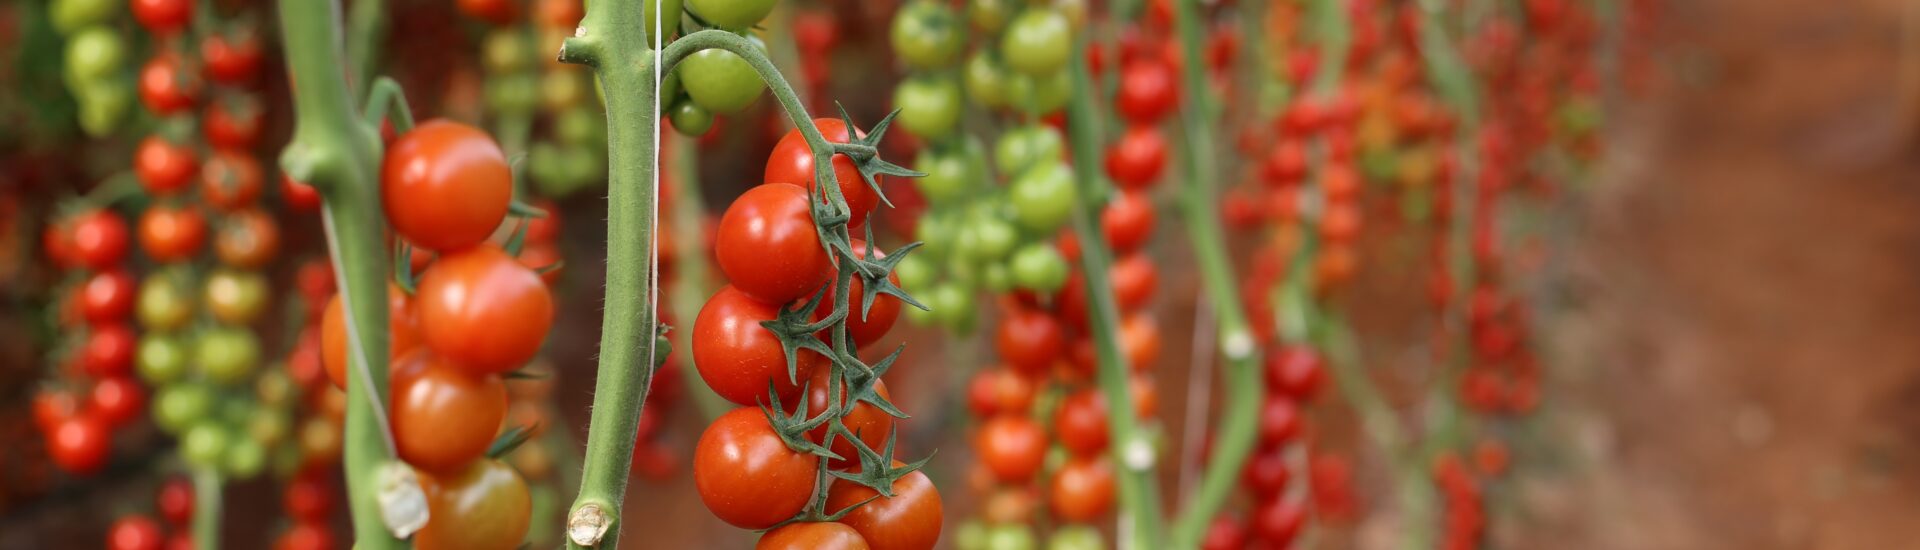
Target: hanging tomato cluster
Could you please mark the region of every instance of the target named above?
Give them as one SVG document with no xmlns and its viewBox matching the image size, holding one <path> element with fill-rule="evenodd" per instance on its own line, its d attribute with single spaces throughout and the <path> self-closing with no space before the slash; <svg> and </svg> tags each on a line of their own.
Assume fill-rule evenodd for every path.
<svg viewBox="0 0 1920 550">
<path fill-rule="evenodd" d="M 33 401 L 34 420 L 46 438 L 47 450 L 57 466 L 70 473 L 88 474 L 100 471 L 110 456 L 112 431 L 142 414 L 147 392 L 132 376 L 137 337 L 128 322 L 133 311 L 136 294 L 135 282 L 126 265 L 130 234 L 127 223 L 113 210 L 97 207 L 89 208 L 46 227 L 42 241 L 53 266 L 70 272 L 59 292 L 57 322 L 69 336 L 63 345 L 67 357 L 53 375 L 56 381 L 40 388 Z"/>
<path fill-rule="evenodd" d="M 192 484 L 186 479 L 175 477 L 163 481 L 157 489 L 154 504 L 160 520 L 148 514 L 130 514 L 119 517 L 106 530 L 106 549 L 111 550 L 188 550 L 195 547 L 189 528 L 194 514 L 194 490 Z"/>
</svg>

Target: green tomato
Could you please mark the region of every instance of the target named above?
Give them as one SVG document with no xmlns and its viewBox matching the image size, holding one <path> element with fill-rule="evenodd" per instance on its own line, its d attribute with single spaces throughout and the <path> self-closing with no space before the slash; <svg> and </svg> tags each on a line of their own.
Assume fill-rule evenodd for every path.
<svg viewBox="0 0 1920 550">
<path fill-rule="evenodd" d="M 967 17 L 976 30 L 988 35 L 996 34 L 1005 26 L 1015 10 L 1020 6 L 1023 0 L 968 0 L 967 5 Z"/>
<path fill-rule="evenodd" d="M 955 530 L 952 539 L 955 550 L 985 550 L 987 528 L 980 520 L 970 520 L 963 521 Z"/>
<path fill-rule="evenodd" d="M 743 31 L 757 24 L 769 14 L 775 5 L 775 0 L 688 0 L 687 5 L 695 14 L 715 27 L 735 31 Z"/>
<path fill-rule="evenodd" d="M 963 199 L 966 192 L 974 187 L 981 175 L 975 171 L 975 163 L 967 156 L 965 151 L 955 148 L 930 148 L 922 150 L 913 166 L 928 175 L 913 180 L 916 186 L 927 199 L 930 205 L 936 208 L 951 201 Z"/>
<path fill-rule="evenodd" d="M 1056 531 L 1049 539 L 1047 550 L 1103 550 L 1105 546 L 1100 532 L 1096 529 L 1087 525 L 1064 526 Z"/>
<path fill-rule="evenodd" d="M 75 90 L 79 102 L 78 117 L 82 128 L 89 136 L 103 137 L 114 133 L 130 111 L 134 101 L 134 87 L 126 77 L 115 76 L 80 84 Z"/>
<path fill-rule="evenodd" d="M 495 111 L 511 113 L 529 113 L 535 109 L 540 95 L 540 82 L 537 75 L 526 73 L 515 73 L 490 77 L 485 81 L 484 90 L 487 105 Z"/>
<path fill-rule="evenodd" d="M 1391 181 L 1395 175 L 1399 165 L 1396 153 L 1391 146 L 1381 145 L 1365 147 L 1360 154 L 1360 165 L 1365 181 L 1376 182 L 1382 182 Z"/>
<path fill-rule="evenodd" d="M 180 443 L 180 452 L 184 460 L 189 464 L 200 468 L 219 469 L 223 464 L 228 446 L 233 442 L 226 429 L 219 422 L 202 421 L 191 426 L 182 437 Z"/>
<path fill-rule="evenodd" d="M 920 254 L 910 254 L 896 265 L 894 273 L 900 279 L 899 286 L 911 293 L 915 290 L 929 288 L 933 282 L 936 276 L 931 260 Z"/>
<path fill-rule="evenodd" d="M 498 27 L 488 32 L 483 40 L 482 57 L 484 67 L 496 76 L 518 71 L 533 66 L 534 60 L 532 53 L 534 48 L 531 38 L 525 33 L 515 28 Z"/>
<path fill-rule="evenodd" d="M 189 350 L 178 338 L 164 333 L 148 332 L 143 334 L 137 346 L 135 360 L 136 368 L 142 379 L 151 385 L 159 386 L 172 383 L 183 378 L 189 366 Z"/>
<path fill-rule="evenodd" d="M 894 95 L 894 106 L 900 110 L 897 121 L 910 132 L 929 141 L 940 141 L 958 128 L 962 101 L 960 83 L 950 77 L 935 75 L 923 75 L 910 78 L 900 83 Z"/>
<path fill-rule="evenodd" d="M 148 275 L 141 284 L 136 305 L 136 314 L 143 327 L 151 331 L 169 331 L 183 327 L 192 317 L 194 310 L 191 294 L 181 283 L 178 272 L 166 271 Z"/>
<path fill-rule="evenodd" d="M 696 137 L 704 135 L 711 129 L 714 122 L 713 114 L 690 100 L 683 99 L 674 104 L 670 110 L 669 119 L 674 129 L 685 136 Z"/>
<path fill-rule="evenodd" d="M 87 26 L 108 23 L 120 10 L 125 3 L 112 0 L 55 0 L 50 7 L 50 18 L 55 29 L 63 34 L 68 34 Z"/>
<path fill-rule="evenodd" d="M 230 396 L 220 401 L 218 413 L 219 420 L 227 426 L 238 427 L 246 427 L 253 417 L 260 411 L 260 407 L 250 399 L 234 396 Z"/>
<path fill-rule="evenodd" d="M 223 459 L 224 472 L 237 479 L 250 479 L 260 474 L 266 467 L 268 460 L 267 448 L 260 442 L 246 437 L 239 437 L 234 439 L 226 450 Z"/>
<path fill-rule="evenodd" d="M 587 80 L 574 71 L 555 70 L 548 71 L 541 76 L 541 105 L 551 111 L 566 111 L 585 102 L 588 89 Z"/>
<path fill-rule="evenodd" d="M 258 272 L 221 269 L 209 277 L 205 288 L 204 299 L 210 313 L 220 322 L 237 325 L 250 323 L 264 311 L 268 301 L 269 283 L 264 275 Z"/>
<path fill-rule="evenodd" d="M 981 280 L 985 288 L 996 293 L 1007 291 L 1013 289 L 1013 280 L 1007 266 L 999 262 L 986 263 L 982 270 Z"/>
<path fill-rule="evenodd" d="M 220 327 L 203 331 L 196 345 L 195 357 L 204 375 L 211 381 L 222 384 L 235 384 L 246 380 L 253 372 L 260 356 L 259 344 L 254 334 L 249 330 L 230 327 Z"/>
<path fill-rule="evenodd" d="M 711 112 L 718 114 L 731 114 L 741 112 L 750 106 L 762 95 L 765 85 L 749 63 L 744 59 L 728 51 L 719 49 L 706 49 L 688 56 L 678 67 L 683 87 L 695 103 Z"/>
<path fill-rule="evenodd" d="M 976 238 L 975 247 L 971 252 L 973 258 L 984 261 L 996 261 L 1010 254 L 1019 241 L 1019 231 L 1011 224 L 997 216 L 977 216 L 968 226 Z"/>
<path fill-rule="evenodd" d="M 1046 242 L 1032 242 L 1015 251 L 1009 263 L 1009 269 L 1013 285 L 1019 288 L 1043 292 L 1053 292 L 1065 284 L 1070 271 L 1067 261 L 1057 248 Z"/>
<path fill-rule="evenodd" d="M 215 394 L 211 388 L 203 384 L 186 382 L 159 386 L 152 403 L 152 414 L 156 425 L 166 432 L 176 434 L 206 419 L 213 413 Z"/>
<path fill-rule="evenodd" d="M 84 29 L 75 34 L 67 43 L 65 62 L 66 74 L 71 83 L 80 84 L 96 81 L 120 72 L 126 64 L 126 52 L 124 40 L 110 27 L 105 25 L 96 25 Z"/>
<path fill-rule="evenodd" d="M 1019 524 L 1003 524 L 988 528 L 984 546 L 986 550 L 1035 550 L 1037 546 L 1037 541 L 1029 525 Z"/>
<path fill-rule="evenodd" d="M 926 254 L 937 257 L 950 254 L 961 247 L 961 239 L 954 235 L 952 224 L 952 216 L 947 213 L 930 211 L 916 223 L 915 239 L 922 243 L 921 251 Z"/>
<path fill-rule="evenodd" d="M 967 96 L 984 107 L 1000 108 L 1008 105 L 1008 77 L 1006 69 L 994 56 L 992 52 L 983 49 L 972 54 L 967 61 L 964 70 L 964 83 Z"/>
<path fill-rule="evenodd" d="M 670 105 L 685 96 L 682 84 L 682 79 L 677 65 L 673 70 L 669 71 L 661 80 L 660 100 L 663 104 Z"/>
<path fill-rule="evenodd" d="M 1069 73 L 1063 70 L 1046 75 L 1033 77 L 1029 81 L 1032 87 L 1032 106 L 1039 114 L 1049 114 L 1057 112 L 1064 108 L 1072 96 L 1072 83 Z"/>
<path fill-rule="evenodd" d="M 945 276 L 948 283 L 966 288 L 970 288 L 979 281 L 982 269 L 980 262 L 971 259 L 964 255 L 956 255 L 947 259 Z"/>
<path fill-rule="evenodd" d="M 958 15 L 943 3 L 932 0 L 915 0 L 898 11 L 893 20 L 890 31 L 890 39 L 895 52 L 909 68 L 917 70 L 933 70 L 945 68 L 953 64 L 964 46 L 963 25 Z"/>
<path fill-rule="evenodd" d="M 1042 125 L 1034 125 L 1023 128 L 1015 129 L 1002 134 L 995 144 L 995 161 L 1004 174 L 1020 174 L 1044 162 L 1060 159 L 1064 147 L 1060 135 L 1050 127 Z"/>
<path fill-rule="evenodd" d="M 671 38 L 676 35 L 681 21 L 680 15 L 683 11 L 683 0 L 663 0 L 657 8 L 655 0 L 644 0 L 642 4 L 642 12 L 646 18 L 646 28 L 642 30 L 650 37 L 655 31 L 654 26 L 660 23 L 662 36 Z M 665 19 L 653 17 L 657 10 L 663 15 Z M 663 44 L 672 40 L 662 40 Z M 764 0 L 770 3 L 773 0 Z"/>
<path fill-rule="evenodd" d="M 1035 233 L 1050 234 L 1061 226 L 1071 215 L 1076 193 L 1071 169 L 1061 162 L 1055 161 L 1029 170 L 1017 178 L 1011 186 L 1014 220 L 1024 228 Z"/>
<path fill-rule="evenodd" d="M 1066 16 L 1057 10 L 1046 7 L 1037 6 L 1028 9 L 1011 21 L 1001 38 L 1000 51 L 1008 66 L 1017 72 L 1038 76 L 1060 71 L 1065 68 L 1072 49 L 1072 32 L 1071 23 Z"/>
<path fill-rule="evenodd" d="M 295 395 L 295 389 L 294 383 L 287 371 L 285 365 L 281 363 L 275 363 L 260 373 L 256 378 L 254 386 L 255 390 L 255 396 L 261 404 L 270 407 L 275 407 L 289 403 Z"/>
<path fill-rule="evenodd" d="M 935 287 L 926 301 L 942 325 L 957 332 L 965 332 L 970 331 L 975 320 L 975 306 L 970 292 L 964 287 L 949 284 Z"/>
<path fill-rule="evenodd" d="M 284 410 L 275 409 L 263 411 L 251 417 L 246 424 L 248 435 L 253 439 L 267 445 L 274 445 L 286 440 L 292 429 L 292 421 L 289 413 Z"/>
<path fill-rule="evenodd" d="M 555 135 L 560 144 L 573 145 L 594 145 L 604 143 L 606 138 L 606 117 L 598 109 L 588 106 L 568 109 L 560 113 L 555 122 Z"/>
</svg>

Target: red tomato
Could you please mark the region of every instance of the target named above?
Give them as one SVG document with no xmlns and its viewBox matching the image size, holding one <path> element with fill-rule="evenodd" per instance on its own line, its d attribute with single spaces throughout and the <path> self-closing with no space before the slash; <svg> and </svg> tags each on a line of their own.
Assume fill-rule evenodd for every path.
<svg viewBox="0 0 1920 550">
<path fill-rule="evenodd" d="M 1317 396 L 1325 384 L 1326 374 L 1321 357 L 1311 348 L 1303 346 L 1286 346 L 1268 356 L 1264 368 L 1267 388 L 1271 392 L 1305 402 Z"/>
<path fill-rule="evenodd" d="M 1246 546 L 1247 536 L 1245 528 L 1231 517 L 1223 515 L 1214 519 L 1210 525 L 1201 543 L 1201 550 L 1241 550 Z"/>
<path fill-rule="evenodd" d="M 98 325 L 125 320 L 131 312 L 136 291 L 135 280 L 123 268 L 113 270 L 96 272 L 85 281 L 79 290 L 80 307 L 83 318 L 90 324 Z"/>
<path fill-rule="evenodd" d="M 1307 169 L 1307 154 L 1303 141 L 1296 139 L 1283 139 L 1276 143 L 1263 159 L 1260 174 L 1264 183 L 1274 187 L 1285 187 L 1300 183 L 1305 176 Z"/>
<path fill-rule="evenodd" d="M 865 307 L 863 278 L 856 275 L 851 281 L 847 332 L 854 340 L 856 348 L 862 348 L 876 341 L 887 333 L 897 320 L 903 303 L 896 297 L 877 293 L 874 305 L 863 313 Z M 816 321 L 830 315 L 835 298 L 833 290 L 829 289 L 814 317 Z M 851 245 L 857 257 L 866 258 L 866 241 L 852 238 Z M 827 329 L 819 332 L 819 338 L 832 345 L 832 329 Z M 896 288 L 900 283 L 897 274 L 889 272 L 889 280 Z M 876 258 L 885 258 L 885 254 L 875 249 Z"/>
<path fill-rule="evenodd" d="M 531 518 L 531 495 L 524 479 L 510 466 L 498 460 L 483 459 L 472 461 L 451 472 L 426 474 L 421 477 L 421 486 L 426 493 L 429 516 L 428 523 L 413 538 L 414 547 L 421 550 L 454 549 L 462 550 L 511 549 L 520 547 L 526 536 Z"/>
<path fill-rule="evenodd" d="M 764 183 L 790 183 L 814 190 L 814 160 L 806 141 L 798 129 L 792 129 L 776 145 L 767 160 Z M 867 216 L 879 202 L 879 197 L 860 175 L 852 158 L 842 154 L 832 156 L 832 165 L 838 189 L 848 205 L 852 218 L 849 227 L 859 228 L 866 222 Z M 845 143 L 850 139 L 847 125 L 839 118 L 816 118 L 813 122 L 828 142 Z M 884 178 L 876 177 L 875 182 L 884 185 Z"/>
<path fill-rule="evenodd" d="M 843 523 L 831 522 L 802 522 L 790 524 L 764 533 L 756 544 L 755 550 L 867 550 L 871 548 L 857 531 Z"/>
<path fill-rule="evenodd" d="M 60 423 L 78 412 L 79 404 L 75 396 L 69 391 L 58 389 L 43 389 L 35 394 L 32 405 L 35 423 L 43 432 L 52 433 Z"/>
<path fill-rule="evenodd" d="M 776 317 L 779 308 L 756 300 L 732 286 L 726 286 L 710 298 L 695 319 L 692 337 L 692 350 L 694 363 L 704 381 L 722 397 L 742 405 L 755 405 L 766 401 L 769 382 L 773 382 L 783 404 L 795 403 L 801 389 L 798 381 L 810 378 L 815 369 L 827 363 L 827 358 L 815 352 L 802 352 L 797 359 L 795 377 L 790 379 L 782 346 L 776 336 L 760 324 Z"/>
<path fill-rule="evenodd" d="M 220 262 L 226 265 L 246 269 L 257 269 L 265 267 L 275 256 L 279 242 L 278 226 L 272 216 L 256 207 L 249 207 L 232 212 L 225 216 L 217 228 L 214 240 L 215 253 Z"/>
<path fill-rule="evenodd" d="M 1045 431 L 1031 419 L 1023 416 L 1005 415 L 989 419 L 981 425 L 975 437 L 975 447 L 981 461 L 998 481 L 1008 484 L 1022 484 L 1032 479 L 1042 466 L 1048 443 Z"/>
<path fill-rule="evenodd" d="M 56 465 L 66 472 L 81 474 L 90 474 L 98 471 L 108 459 L 110 440 L 109 427 L 99 419 L 87 414 L 77 414 L 59 421 L 48 437 L 48 451 Z"/>
<path fill-rule="evenodd" d="M 321 205 L 322 199 L 318 191 L 310 185 L 292 180 L 289 176 L 283 174 L 281 181 L 281 195 L 283 199 L 290 208 L 297 211 L 312 211 Z"/>
<path fill-rule="evenodd" d="M 61 269 L 70 269 L 76 266 L 79 260 L 74 249 L 73 237 L 67 223 L 55 222 L 47 224 L 42 234 L 42 246 L 48 259 L 52 261 L 55 267 Z"/>
<path fill-rule="evenodd" d="M 421 124 L 397 138 L 387 150 L 381 177 L 382 204 L 394 230 L 410 242 L 441 252 L 456 251 L 482 243 L 493 233 L 508 212 L 512 194 L 512 174 L 503 152 L 491 137 L 478 128 L 437 118 Z"/>
<path fill-rule="evenodd" d="M 1252 454 L 1245 466 L 1242 479 L 1254 496 L 1260 499 L 1268 499 L 1280 494 L 1286 487 L 1291 477 L 1291 471 L 1287 463 L 1287 457 L 1281 448 L 1258 450 Z"/>
<path fill-rule="evenodd" d="M 1141 190 L 1149 188 L 1158 181 L 1167 161 L 1167 143 L 1165 137 L 1155 126 L 1131 126 L 1106 150 L 1105 169 L 1116 185 L 1127 190 Z"/>
<path fill-rule="evenodd" d="M 995 368 L 981 371 L 974 375 L 968 386 L 968 402 L 970 410 L 978 417 L 988 417 L 1004 414 L 1027 414 L 1033 403 L 1035 391 L 1033 383 L 1019 373 L 1006 368 Z"/>
<path fill-rule="evenodd" d="M 153 57 L 141 68 L 138 77 L 138 89 L 143 105 L 156 115 L 165 116 L 177 114 L 193 107 L 199 94 L 200 83 L 197 77 L 182 70 L 180 61 L 176 56 L 164 53 Z"/>
<path fill-rule="evenodd" d="M 1062 399 L 1054 417 L 1054 430 L 1063 446 L 1075 456 L 1091 456 L 1106 450 L 1109 440 L 1107 414 L 1108 407 L 1102 394 L 1095 387 L 1077 391 Z"/>
<path fill-rule="evenodd" d="M 705 430 L 696 445 L 693 472 L 697 491 L 706 507 L 720 519 L 732 525 L 746 529 L 765 529 L 798 514 L 812 496 L 818 457 L 790 449 L 773 429 L 762 411 L 753 407 L 741 407 L 722 415 Z"/>
<path fill-rule="evenodd" d="M 329 301 L 323 313 L 320 332 L 321 346 L 321 356 L 326 374 L 335 387 L 344 389 L 348 380 L 347 371 L 350 355 L 343 296 L 337 293 Z M 389 331 L 389 354 L 391 358 L 404 357 L 419 346 L 420 340 L 413 302 L 408 294 L 395 283 L 389 281 L 386 291 L 387 295 Z"/>
<path fill-rule="evenodd" d="M 149 136 L 140 142 L 135 151 L 135 171 L 145 189 L 155 196 L 169 195 L 184 189 L 189 185 L 198 169 L 198 159 L 191 147 L 170 142 L 158 136 Z"/>
<path fill-rule="evenodd" d="M 257 36 L 251 32 L 243 32 L 231 37 L 212 33 L 202 40 L 200 51 L 207 75 L 213 81 L 229 84 L 243 84 L 251 81 L 257 76 L 259 68 L 264 56 Z"/>
<path fill-rule="evenodd" d="M 124 323 L 113 323 L 93 327 L 88 336 L 82 356 L 82 368 L 88 375 L 99 378 L 103 378 L 127 375 L 131 372 L 137 337 L 133 330 Z"/>
<path fill-rule="evenodd" d="M 859 532 L 873 550 L 929 550 L 935 547 L 941 530 L 942 506 L 939 492 L 923 472 L 914 471 L 896 480 L 891 488 L 894 496 L 877 498 L 860 506 L 840 520 Z M 827 502 L 827 510 L 839 511 L 878 495 L 873 489 L 837 478 L 831 485 Z"/>
<path fill-rule="evenodd" d="M 883 449 L 894 422 L 894 417 L 868 402 L 860 402 L 841 420 L 846 428 L 856 434 L 868 448 L 877 451 Z M 810 378 L 807 387 L 808 416 L 818 415 L 828 407 L 830 397 L 831 369 L 818 367 Z M 837 437 L 830 449 L 844 459 L 831 464 L 836 468 L 844 468 L 858 463 L 858 452 L 853 444 L 844 437 Z M 819 444 L 831 429 L 828 424 L 808 432 L 809 440 Z M 891 397 L 883 381 L 877 381 L 875 385 L 876 393 L 890 401 Z M 840 404 L 844 404 L 846 400 L 845 389 L 842 385 Z"/>
<path fill-rule="evenodd" d="M 1123 353 L 1129 362 L 1132 371 L 1137 373 L 1146 371 L 1152 366 L 1159 356 L 1161 345 L 1160 331 L 1152 316 L 1144 313 L 1127 314 L 1122 320 L 1119 337 Z"/>
<path fill-rule="evenodd" d="M 1261 446 L 1271 448 L 1291 441 L 1299 436 L 1301 429 L 1301 421 L 1299 407 L 1292 399 L 1282 396 L 1269 396 L 1261 406 L 1259 420 L 1259 441 Z"/>
<path fill-rule="evenodd" d="M 156 510 L 164 520 L 176 527 L 186 527 L 192 518 L 194 507 L 194 490 L 190 481 L 181 477 L 172 477 L 163 482 L 156 494 Z"/>
<path fill-rule="evenodd" d="M 1015 369 L 1027 375 L 1039 375 L 1047 373 L 1065 354 L 1067 342 L 1064 327 L 1050 315 L 1037 309 L 1011 308 L 997 326 L 995 339 L 996 349 L 1002 359 Z"/>
<path fill-rule="evenodd" d="M 81 266 L 94 270 L 105 270 L 121 262 L 126 256 L 129 238 L 129 229 L 125 220 L 115 213 L 105 210 L 93 210 L 79 215 L 71 220 L 69 232 L 63 241 L 70 245 L 67 249 Z"/>
<path fill-rule="evenodd" d="M 249 99 L 237 99 L 222 98 L 209 102 L 202 117 L 202 130 L 208 144 L 217 149 L 250 150 L 257 144 L 261 133 L 264 113 L 257 101 Z"/>
<path fill-rule="evenodd" d="M 160 524 L 149 516 L 125 516 L 117 520 L 109 527 L 107 535 L 107 550 L 159 550 L 163 547 L 164 535 Z"/>
<path fill-rule="evenodd" d="M 1143 193 L 1136 191 L 1124 191 L 1115 195 L 1103 208 L 1101 218 L 1103 232 L 1109 244 L 1115 253 L 1122 254 L 1135 250 L 1146 244 L 1151 237 L 1155 221 L 1155 215 L 1152 200 Z"/>
<path fill-rule="evenodd" d="M 1300 501 L 1283 497 L 1270 499 L 1258 505 L 1250 519 L 1255 535 L 1264 541 L 1280 547 L 1290 546 L 1304 523 L 1306 518 L 1306 510 Z"/>
<path fill-rule="evenodd" d="M 197 550 L 197 546 L 194 543 L 190 532 L 183 530 L 176 532 L 167 539 L 166 550 Z"/>
<path fill-rule="evenodd" d="M 324 523 L 317 523 L 299 522 L 280 535 L 276 540 L 273 546 L 274 550 L 331 550 L 337 547 L 337 543 L 330 527 Z"/>
<path fill-rule="evenodd" d="M 1118 305 L 1122 311 L 1133 311 L 1145 306 L 1152 298 L 1158 282 L 1157 268 L 1152 261 L 1143 253 L 1133 253 L 1120 256 L 1110 268 L 1110 281 Z"/>
<path fill-rule="evenodd" d="M 1069 523 L 1091 523 L 1099 519 L 1110 511 L 1114 500 L 1114 471 L 1109 461 L 1103 456 L 1070 459 L 1052 478 L 1050 484 L 1050 499 L 1051 509 L 1058 518 Z"/>
<path fill-rule="evenodd" d="M 151 205 L 142 215 L 139 222 L 139 238 L 142 248 L 151 259 L 160 262 L 169 262 L 189 260 L 200 251 L 207 230 L 205 221 L 201 214 L 190 206 Z"/>
<path fill-rule="evenodd" d="M 1351 243 L 1357 237 L 1362 225 L 1362 215 L 1359 205 L 1352 202 L 1328 202 L 1322 214 L 1319 226 L 1321 234 L 1329 243 L 1336 244 Z"/>
<path fill-rule="evenodd" d="M 534 209 L 544 212 L 545 216 L 526 219 L 527 228 L 525 238 L 526 243 L 553 243 L 560 235 L 561 225 L 560 208 L 550 199 L 538 199 L 531 205 Z"/>
<path fill-rule="evenodd" d="M 241 152 L 228 150 L 214 152 L 207 160 L 201 169 L 201 196 L 208 204 L 221 211 L 231 211 L 252 205 L 257 199 L 263 187 L 263 173 L 258 163 L 250 156 Z"/>
<path fill-rule="evenodd" d="M 519 18 L 519 10 L 518 3 L 508 0 L 457 0 L 456 5 L 462 13 L 474 18 L 499 26 L 504 26 L 512 23 Z"/>
<path fill-rule="evenodd" d="M 131 9 L 137 21 L 154 34 L 169 35 L 184 28 L 191 19 L 194 11 L 194 2 L 190 0 L 132 0 Z"/>
<path fill-rule="evenodd" d="M 117 427 L 137 418 L 146 411 L 147 396 L 142 386 L 127 375 L 100 379 L 96 381 L 90 393 L 88 411 L 110 427 Z"/>
<path fill-rule="evenodd" d="M 1122 68 L 1119 88 L 1116 99 L 1116 107 L 1124 118 L 1136 124 L 1152 124 L 1158 122 L 1174 109 L 1179 98 L 1178 80 L 1172 66 L 1153 58 L 1142 58 L 1128 61 Z"/>
<path fill-rule="evenodd" d="M 556 283 L 565 269 L 565 265 L 559 249 L 552 243 L 535 243 L 530 241 L 525 244 L 516 259 L 522 265 L 536 272 L 544 283 L 550 286 Z"/>
<path fill-rule="evenodd" d="M 288 481 L 282 495 L 283 507 L 289 517 L 299 522 L 313 522 L 324 523 L 330 516 L 335 505 L 334 489 L 329 485 L 321 474 L 321 470 L 309 470 L 297 474 Z"/>
<path fill-rule="evenodd" d="M 499 373 L 518 369 L 537 354 L 552 324 L 554 309 L 551 292 L 539 275 L 492 245 L 482 245 L 441 257 L 427 269 L 420 280 L 416 300 L 419 323 L 427 345 L 470 371 Z"/>
<path fill-rule="evenodd" d="M 401 459 L 425 471 L 454 472 L 483 455 L 500 429 L 508 403 L 505 386 L 497 375 L 473 373 L 429 352 L 418 351 L 397 362 L 393 373 L 391 418 L 393 433 Z"/>
<path fill-rule="evenodd" d="M 833 276 L 833 261 L 822 247 L 811 213 L 807 192 L 796 184 L 770 183 L 749 189 L 731 205 L 721 219 L 715 239 L 715 255 L 721 268 L 733 286 L 761 301 L 771 304 L 786 304 L 800 298 L 809 297 L 821 289 Z"/>
</svg>

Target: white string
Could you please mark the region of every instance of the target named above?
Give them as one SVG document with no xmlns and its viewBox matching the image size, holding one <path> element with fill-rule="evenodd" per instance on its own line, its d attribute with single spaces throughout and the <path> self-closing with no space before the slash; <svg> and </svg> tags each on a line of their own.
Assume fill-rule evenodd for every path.
<svg viewBox="0 0 1920 550">
<path fill-rule="evenodd" d="M 385 409 L 387 405 L 378 397 L 377 388 L 371 373 L 371 357 L 367 353 L 362 337 L 359 333 L 359 324 L 353 314 L 353 302 L 345 293 L 348 287 L 344 261 L 335 261 L 332 266 L 336 280 L 341 282 L 340 289 L 344 323 L 352 356 L 348 365 L 359 373 L 368 402 L 390 458 L 397 457 L 397 447 Z M 336 228 L 331 216 L 321 216 L 326 239 L 338 258 L 340 249 Z M 388 290 L 382 285 L 382 293 Z M 350 375 L 348 385 L 354 377 Z M 352 359 L 360 359 L 356 363 Z"/>
</svg>

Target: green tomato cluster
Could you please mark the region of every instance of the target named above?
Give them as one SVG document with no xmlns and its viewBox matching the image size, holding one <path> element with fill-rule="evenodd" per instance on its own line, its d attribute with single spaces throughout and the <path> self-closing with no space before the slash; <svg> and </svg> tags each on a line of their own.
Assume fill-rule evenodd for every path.
<svg viewBox="0 0 1920 550">
<path fill-rule="evenodd" d="M 536 32 L 522 27 L 497 27 L 488 31 L 481 43 L 482 66 L 487 75 L 483 90 L 487 109 L 503 120 L 533 120 L 537 115 L 549 121 L 546 134 L 537 138 L 526 149 L 527 174 L 543 196 L 564 197 L 592 188 L 603 182 L 606 168 L 605 123 L 593 83 L 588 75 L 570 68 L 542 62 L 542 44 L 558 41 L 558 37 L 536 36 Z"/>
<path fill-rule="evenodd" d="M 136 374 L 155 390 L 149 405 L 154 425 L 178 439 L 180 456 L 190 466 L 218 471 L 237 479 L 255 478 L 269 467 L 290 468 L 298 464 L 298 449 L 291 436 L 294 384 L 282 368 L 262 368 L 263 350 L 252 325 L 268 310 L 271 290 L 264 274 L 221 267 L 201 279 L 185 266 L 171 266 L 147 275 L 140 285 L 135 315 L 144 331 L 135 350 Z"/>
<path fill-rule="evenodd" d="M 977 521 L 970 521 L 959 526 L 954 535 L 954 545 L 957 550 L 1098 550 L 1106 547 L 1101 533 L 1091 526 L 1079 525 L 1064 527 L 1055 531 L 1043 547 L 1032 526 L 1021 524 L 1006 524 L 990 525 Z"/>
<path fill-rule="evenodd" d="M 126 3 L 113 0 L 53 0 L 48 9 L 55 29 L 67 38 L 64 54 L 64 80 L 77 102 L 80 125 L 91 136 L 102 137 L 114 131 L 127 116 L 135 100 L 134 84 L 128 70 L 128 44 L 113 23 Z"/>
</svg>

